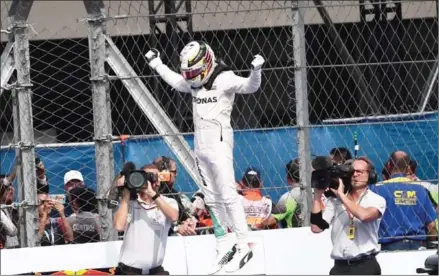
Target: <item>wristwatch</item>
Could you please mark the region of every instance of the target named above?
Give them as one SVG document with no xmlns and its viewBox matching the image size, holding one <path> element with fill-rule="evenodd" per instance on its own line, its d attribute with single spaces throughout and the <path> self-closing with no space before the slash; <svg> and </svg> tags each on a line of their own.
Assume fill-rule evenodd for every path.
<svg viewBox="0 0 439 276">
<path fill-rule="evenodd" d="M 160 195 L 157 191 L 156 195 L 153 196 L 152 199 L 154 201 L 161 196 Z"/>
</svg>

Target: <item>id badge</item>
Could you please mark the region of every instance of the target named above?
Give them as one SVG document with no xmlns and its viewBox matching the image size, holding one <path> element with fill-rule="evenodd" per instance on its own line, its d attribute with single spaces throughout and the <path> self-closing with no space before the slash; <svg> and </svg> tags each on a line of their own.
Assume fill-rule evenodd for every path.
<svg viewBox="0 0 439 276">
<path fill-rule="evenodd" d="M 355 238 L 355 231 L 356 229 L 354 225 L 352 223 L 349 227 L 349 232 L 348 237 L 351 241 L 352 240 Z"/>
</svg>

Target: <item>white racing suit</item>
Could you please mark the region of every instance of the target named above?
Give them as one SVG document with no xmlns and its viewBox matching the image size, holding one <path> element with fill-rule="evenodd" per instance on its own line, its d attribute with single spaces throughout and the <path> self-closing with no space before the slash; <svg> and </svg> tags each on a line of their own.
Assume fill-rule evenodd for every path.
<svg viewBox="0 0 439 276">
<path fill-rule="evenodd" d="M 236 190 L 233 160 L 233 148 L 234 144 L 233 131 L 231 124 L 231 114 L 234 102 L 235 93 L 248 94 L 256 92 L 261 84 L 261 70 L 252 71 L 248 78 L 239 77 L 231 71 L 227 70 L 221 72 L 215 76 L 215 70 L 209 81 L 211 85 L 210 89 L 205 89 L 206 85 L 200 89 L 192 89 L 189 83 L 179 74 L 171 70 L 166 65 L 162 64 L 156 67 L 157 73 L 171 86 L 177 91 L 191 93 L 193 98 L 194 138 L 196 162 L 202 184 L 201 190 L 204 195 L 204 199 L 213 219 L 222 226 L 222 229 L 215 229 L 215 233 L 218 243 L 225 236 L 227 227 L 231 228 L 236 234 L 238 241 L 238 247 L 247 247 L 248 228 L 242 202 Z"/>
</svg>

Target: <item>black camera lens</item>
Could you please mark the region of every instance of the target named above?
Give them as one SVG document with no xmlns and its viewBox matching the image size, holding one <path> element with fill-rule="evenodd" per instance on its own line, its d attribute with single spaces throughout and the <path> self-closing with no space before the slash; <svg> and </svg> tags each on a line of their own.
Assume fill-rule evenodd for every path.
<svg viewBox="0 0 439 276">
<path fill-rule="evenodd" d="M 128 184 L 130 187 L 131 188 L 138 189 L 142 187 L 142 186 L 146 184 L 145 178 L 142 172 L 134 171 L 132 171 L 129 175 L 128 180 Z"/>
</svg>

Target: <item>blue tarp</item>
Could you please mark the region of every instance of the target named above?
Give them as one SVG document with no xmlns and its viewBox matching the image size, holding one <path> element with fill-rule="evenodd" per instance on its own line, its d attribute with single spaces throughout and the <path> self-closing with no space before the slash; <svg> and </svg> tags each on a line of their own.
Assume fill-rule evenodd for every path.
<svg viewBox="0 0 439 276">
<path fill-rule="evenodd" d="M 375 164 L 379 173 L 391 152 L 397 150 L 404 150 L 418 161 L 418 176 L 422 179 L 438 179 L 438 114 L 432 114 L 415 120 L 405 120 L 386 122 L 374 120 L 368 122 L 364 120 L 358 125 L 344 125 L 318 126 L 310 128 L 310 137 L 311 153 L 315 155 L 327 155 L 333 147 L 347 147 L 353 150 L 353 136 L 357 131 L 360 148 L 359 155 L 367 155 Z M 298 156 L 296 127 L 270 130 L 240 131 L 235 132 L 235 146 L 234 150 L 235 166 L 235 177 L 240 179 L 247 166 L 254 166 L 260 168 L 263 174 L 265 193 L 269 194 L 274 200 L 278 200 L 281 194 L 287 191 L 287 186 L 284 167 L 287 162 Z M 72 169 L 80 170 L 86 179 L 87 185 L 96 189 L 95 160 L 94 146 L 79 146 L 71 147 L 67 145 L 66 147 L 37 149 L 36 151 L 46 166 L 52 193 L 63 193 L 63 174 Z M 142 140 L 128 140 L 125 147 L 125 160 L 132 161 L 138 166 L 149 163 L 155 158 L 162 155 L 175 157 L 162 138 Z M 176 183 L 182 192 L 193 192 L 198 188 L 179 164 L 179 172 Z M 9 173 L 14 160 L 14 151 L 3 149 L 0 153 L 1 161 L 1 174 Z M 121 144 L 117 142 L 114 146 L 116 172 L 120 170 L 124 160 L 122 155 Z M 193 148 L 193 136 L 189 135 L 184 137 Z"/>
</svg>

